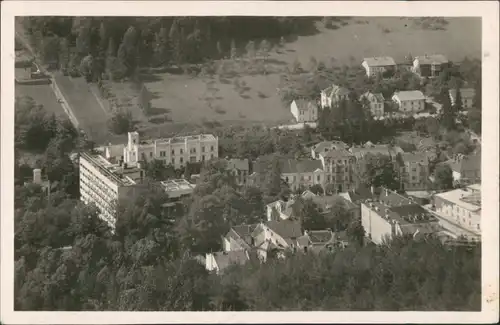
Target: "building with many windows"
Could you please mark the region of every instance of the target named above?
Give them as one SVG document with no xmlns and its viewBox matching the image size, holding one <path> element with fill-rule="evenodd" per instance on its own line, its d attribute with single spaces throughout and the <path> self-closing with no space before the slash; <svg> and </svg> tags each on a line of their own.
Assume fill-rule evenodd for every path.
<svg viewBox="0 0 500 325">
<path fill-rule="evenodd" d="M 333 148 L 330 147 L 328 151 L 319 153 L 318 157 L 322 164 L 326 179 L 325 184 L 333 184 L 337 193 L 348 191 L 354 188 L 353 171 L 355 160 L 354 155 L 346 149 L 340 146 Z"/>
<path fill-rule="evenodd" d="M 363 63 L 362 61 L 362 66 L 365 70 L 368 77 L 374 77 L 378 75 L 382 75 L 383 76 L 387 74 L 391 74 L 395 72 L 397 68 L 397 65 L 392 57 L 370 57 L 368 58 L 364 58 Z"/>
<path fill-rule="evenodd" d="M 424 95 L 421 91 L 415 90 L 410 91 L 403 91 L 395 92 L 392 97 L 393 102 L 397 104 L 399 110 L 404 113 L 409 113 L 413 114 L 421 112 L 425 109 L 425 103 L 426 99 Z"/>
<path fill-rule="evenodd" d="M 407 190 L 422 190 L 426 189 L 426 186 L 429 175 L 429 164 L 426 153 L 405 153 L 401 154 L 402 166 L 400 166 L 400 177 L 402 189 Z"/>
<path fill-rule="evenodd" d="M 429 55 L 425 54 L 427 55 L 419 56 L 415 57 L 413 63 L 412 71 L 417 74 L 421 77 L 433 78 L 439 76 L 444 70 L 450 66 L 450 62 L 445 56 L 440 54 L 435 54 Z"/>
<path fill-rule="evenodd" d="M 210 134 L 204 134 L 153 140 L 140 140 L 138 132 L 128 132 L 128 144 L 124 149 L 124 162 L 131 166 L 135 166 L 139 161 L 146 161 L 154 159 L 160 160 L 167 164 L 171 164 L 177 169 L 182 168 L 188 162 L 193 163 L 200 162 L 218 157 L 218 138 Z"/>
<path fill-rule="evenodd" d="M 81 200 L 87 204 L 94 204 L 100 210 L 100 218 L 107 222 L 110 227 L 113 229 L 116 221 L 116 207 L 118 202 L 123 199 L 129 199 L 142 189 L 141 180 L 144 176 L 144 171 L 140 168 L 140 164 L 130 167 L 122 163 L 113 164 L 100 155 L 94 155 L 87 153 L 81 153 L 79 158 L 80 190 Z"/>
</svg>

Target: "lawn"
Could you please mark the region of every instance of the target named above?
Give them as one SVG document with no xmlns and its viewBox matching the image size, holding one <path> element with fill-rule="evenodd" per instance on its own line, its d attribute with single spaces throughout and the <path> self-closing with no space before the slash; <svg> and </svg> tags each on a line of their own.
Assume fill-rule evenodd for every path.
<svg viewBox="0 0 500 325">
<path fill-rule="evenodd" d="M 42 105 L 48 112 L 56 114 L 58 116 L 67 117 L 60 103 L 58 103 L 57 99 L 50 85 L 46 84 L 40 85 L 25 85 L 15 84 L 15 96 L 27 96 L 32 97 L 35 102 Z"/>
<path fill-rule="evenodd" d="M 481 20 L 474 18 L 452 18 L 426 29 L 421 19 L 389 17 L 370 18 L 360 17 L 336 22 L 334 28 L 326 28 L 322 22 L 317 22 L 318 33 L 311 36 L 301 36 L 287 44 L 284 49 L 271 51 L 267 62 L 268 74 L 249 74 L 239 70 L 231 75 L 218 71 L 212 76 L 192 76 L 167 73 L 159 73 L 143 75 L 145 86 L 153 94 L 151 112 L 147 115 L 138 108 L 132 108 L 132 114 L 139 130 L 158 135 L 190 128 L 196 128 L 209 122 L 215 122 L 220 124 L 263 123 L 268 125 L 290 123 L 292 119 L 289 109 L 283 105 L 277 93 L 281 73 L 297 59 L 306 70 L 311 56 L 329 65 L 344 65 L 359 66 L 364 57 L 373 56 L 392 56 L 397 62 L 409 54 L 415 56 L 436 53 L 443 54 L 453 61 L 460 61 L 466 56 L 470 58 L 481 57 Z M 122 83 L 110 83 L 112 92 L 120 101 L 126 97 L 133 98 L 136 94 L 128 82 Z"/>
</svg>

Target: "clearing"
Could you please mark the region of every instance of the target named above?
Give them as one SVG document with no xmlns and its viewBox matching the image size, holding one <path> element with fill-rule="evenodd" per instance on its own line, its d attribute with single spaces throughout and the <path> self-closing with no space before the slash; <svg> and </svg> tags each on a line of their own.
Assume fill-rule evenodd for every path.
<svg viewBox="0 0 500 325">
<path fill-rule="evenodd" d="M 67 117 L 64 110 L 61 105 L 58 101 L 50 85 L 46 84 L 38 85 L 25 85 L 15 84 L 15 96 L 28 96 L 32 98 L 38 104 L 42 105 L 48 112 L 56 114 L 56 116 Z"/>
</svg>

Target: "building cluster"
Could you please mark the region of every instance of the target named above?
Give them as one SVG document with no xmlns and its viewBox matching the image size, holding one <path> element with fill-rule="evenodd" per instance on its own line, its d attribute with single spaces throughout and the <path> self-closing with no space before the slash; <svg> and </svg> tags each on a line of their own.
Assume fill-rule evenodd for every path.
<svg viewBox="0 0 500 325">
<path fill-rule="evenodd" d="M 383 118 L 386 114 L 385 108 L 388 103 L 395 105 L 402 114 L 419 114 L 425 110 L 427 97 L 419 90 L 395 91 L 390 99 L 386 99 L 381 93 L 366 92 L 359 97 L 359 101 L 364 104 L 370 111 L 374 118 Z M 348 88 L 333 84 L 321 91 L 320 94 L 319 106 L 314 102 L 301 99 L 294 100 L 291 104 L 290 109 L 297 123 L 306 123 L 317 122 L 319 115 L 319 108 L 330 108 L 343 100 L 350 99 L 351 93 Z M 436 78 L 447 68 L 451 65 L 450 61 L 444 56 L 440 54 L 417 56 L 411 62 L 409 70 L 422 78 Z M 384 78 L 393 76 L 397 70 L 407 68 L 407 62 L 397 64 L 393 57 L 370 57 L 363 60 L 361 65 L 369 78 L 380 76 Z M 474 89 L 468 88 L 459 89 L 463 109 L 469 109 L 473 106 Z M 457 94 L 457 89 L 450 89 L 449 94 L 452 105 L 455 105 Z"/>
</svg>

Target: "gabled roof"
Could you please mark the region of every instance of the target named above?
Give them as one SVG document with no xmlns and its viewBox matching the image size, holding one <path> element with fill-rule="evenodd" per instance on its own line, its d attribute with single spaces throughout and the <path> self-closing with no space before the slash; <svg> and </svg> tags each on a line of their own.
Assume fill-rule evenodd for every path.
<svg viewBox="0 0 500 325">
<path fill-rule="evenodd" d="M 427 164 L 427 154 L 424 152 L 415 152 L 413 153 L 407 152 L 401 154 L 402 160 L 405 162 L 416 162 L 424 164 Z"/>
<path fill-rule="evenodd" d="M 395 92 L 393 96 L 397 97 L 398 99 L 402 101 L 415 100 L 425 100 L 425 98 L 424 94 L 420 91 L 416 90 L 411 90 L 413 91 L 403 91 Z"/>
<path fill-rule="evenodd" d="M 313 172 L 318 169 L 322 170 L 323 166 L 320 160 L 312 160 L 314 159 L 302 160 L 288 159 L 284 161 L 282 168 L 282 173 L 287 174 L 304 173 Z"/>
<path fill-rule="evenodd" d="M 382 94 L 383 93 L 378 93 L 366 92 L 360 96 L 360 100 L 362 100 L 364 98 L 368 99 L 370 102 L 383 103 L 385 100 Z"/>
<path fill-rule="evenodd" d="M 364 58 L 364 63 L 365 61 L 368 66 L 392 66 L 396 65 L 395 60 L 391 57 L 385 56 L 383 57 L 372 57 Z"/>
<path fill-rule="evenodd" d="M 231 159 L 227 160 L 227 168 L 230 169 L 235 169 L 244 171 L 248 171 L 249 169 L 249 163 L 248 159 Z"/>
<path fill-rule="evenodd" d="M 419 56 L 415 57 L 415 60 L 418 60 L 420 64 L 444 64 L 449 62 L 447 58 L 443 55 L 439 54 L 431 54 L 433 55 L 429 55 Z"/>
<path fill-rule="evenodd" d="M 334 84 L 322 91 L 329 97 L 338 96 L 342 96 L 349 95 L 350 92 L 349 89 Z"/>
<path fill-rule="evenodd" d="M 460 94 L 462 98 L 472 99 L 474 97 L 475 93 L 475 89 L 471 88 L 461 88 L 460 90 Z M 453 88 L 454 89 L 449 89 L 449 93 L 450 95 L 455 101 L 456 97 L 457 90 Z"/>
<path fill-rule="evenodd" d="M 317 109 L 317 105 L 312 101 L 307 100 L 303 99 L 295 99 L 294 101 L 299 109 L 308 109 L 312 108 Z"/>
<path fill-rule="evenodd" d="M 241 265 L 245 264 L 248 260 L 248 257 L 246 251 L 240 250 L 240 251 L 218 252 L 213 253 L 213 255 L 217 264 L 219 271 L 224 269 L 233 264 L 237 264 Z"/>
<path fill-rule="evenodd" d="M 267 227 L 269 228 L 284 239 L 297 238 L 301 236 L 302 234 L 301 224 L 299 222 L 291 220 L 285 220 L 281 221 L 270 221 L 266 223 Z"/>
<path fill-rule="evenodd" d="M 334 233 L 329 230 L 317 230 L 313 231 L 308 231 L 307 233 L 309 237 L 310 241 L 313 245 L 316 244 L 325 244 L 333 240 L 334 238 Z"/>
<path fill-rule="evenodd" d="M 379 198 L 381 201 L 390 206 L 397 206 L 413 204 L 413 202 L 409 199 L 397 193 L 390 190 L 382 189 Z"/>
<path fill-rule="evenodd" d="M 345 149 L 337 149 L 333 150 L 329 150 L 328 152 L 319 153 L 325 158 L 339 158 L 352 157 L 353 155 L 352 153 Z"/>
<path fill-rule="evenodd" d="M 320 153 L 325 152 L 325 149 L 331 150 L 334 149 L 347 149 L 348 145 L 343 142 L 339 141 L 322 141 L 313 146 L 312 148 L 315 153 Z"/>
<path fill-rule="evenodd" d="M 316 196 L 311 199 L 315 203 L 324 211 L 331 209 L 334 204 L 343 204 L 345 205 L 347 209 L 353 209 L 358 207 L 350 201 L 344 198 L 343 196 L 339 195 L 325 195 L 321 196 Z"/>
</svg>

